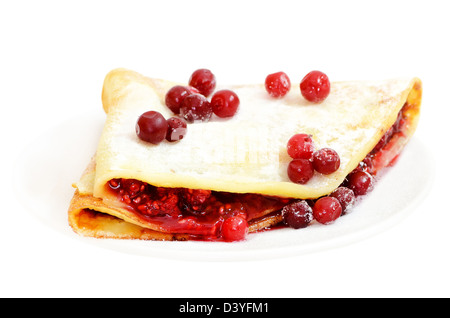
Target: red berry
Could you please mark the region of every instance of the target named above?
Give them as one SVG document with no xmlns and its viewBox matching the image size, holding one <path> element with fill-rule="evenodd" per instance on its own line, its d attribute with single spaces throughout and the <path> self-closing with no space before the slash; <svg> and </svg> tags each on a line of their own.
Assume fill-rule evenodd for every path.
<svg viewBox="0 0 450 318">
<path fill-rule="evenodd" d="M 206 69 L 199 69 L 195 71 L 194 71 L 189 80 L 189 85 L 197 89 L 200 93 L 206 97 L 207 97 L 214 91 L 216 84 L 216 80 L 214 75 L 210 70 Z"/>
<path fill-rule="evenodd" d="M 168 126 L 166 137 L 166 139 L 170 142 L 174 142 L 183 139 L 187 132 L 187 125 L 186 121 L 180 118 L 176 117 L 172 117 L 167 120 Z"/>
<path fill-rule="evenodd" d="M 316 220 L 320 223 L 324 224 L 328 224 L 336 220 L 340 216 L 342 212 L 342 208 L 337 198 L 328 196 L 327 197 L 323 197 L 317 200 L 313 208 L 313 215 Z"/>
<path fill-rule="evenodd" d="M 240 101 L 238 97 L 237 94 L 230 90 L 221 90 L 216 92 L 215 92 L 211 99 L 211 104 L 213 112 L 219 117 L 223 118 L 235 116 L 234 115 L 239 107 Z"/>
<path fill-rule="evenodd" d="M 180 110 L 181 103 L 185 97 L 186 97 L 191 94 L 192 94 L 192 92 L 189 87 L 178 85 L 173 87 L 166 93 L 165 99 L 165 103 L 168 108 L 175 114 L 179 114 Z"/>
<path fill-rule="evenodd" d="M 286 95 L 290 89 L 291 85 L 289 77 L 283 72 L 278 72 L 276 73 L 270 74 L 266 77 L 265 82 L 265 87 L 270 96 L 277 98 L 282 97 Z"/>
<path fill-rule="evenodd" d="M 330 174 L 336 171 L 340 166 L 340 158 L 336 151 L 332 149 L 328 148 L 323 148 L 318 150 L 313 153 L 313 165 L 314 169 L 320 173 L 325 174 Z"/>
<path fill-rule="evenodd" d="M 314 145 L 312 140 L 311 135 L 305 134 L 296 134 L 290 138 L 287 144 L 287 151 L 290 157 L 294 159 L 310 159 L 314 151 Z"/>
<path fill-rule="evenodd" d="M 222 236 L 225 241 L 240 241 L 245 239 L 247 235 L 249 230 L 247 221 L 243 218 L 239 216 L 233 216 L 226 219 L 225 220 L 222 225 Z"/>
<path fill-rule="evenodd" d="M 349 210 L 351 209 L 355 202 L 356 198 L 354 192 L 350 189 L 346 187 L 339 187 L 333 191 L 330 195 L 330 196 L 334 197 L 338 200 L 341 205 L 342 209 L 342 214 L 344 214 Z"/>
<path fill-rule="evenodd" d="M 294 183 L 303 184 L 307 183 L 312 177 L 314 173 L 314 170 L 312 164 L 309 160 L 305 159 L 294 159 L 289 163 L 287 171 L 289 179 Z"/>
<path fill-rule="evenodd" d="M 305 99 L 311 102 L 318 103 L 323 101 L 329 95 L 330 89 L 330 82 L 326 74 L 319 71 L 312 71 L 306 75 L 300 83 L 300 87 L 301 93 Z"/>
<path fill-rule="evenodd" d="M 212 114 L 212 108 L 210 102 L 206 98 L 206 97 L 200 94 L 192 94 L 183 99 L 180 109 L 180 114 L 187 122 L 191 123 L 195 121 L 207 121 L 211 118 Z"/>
<path fill-rule="evenodd" d="M 297 229 L 306 227 L 312 221 L 313 217 L 312 209 L 305 200 L 301 200 L 287 205 L 282 209 L 282 214 L 284 223 L 290 227 Z"/>
<path fill-rule="evenodd" d="M 159 143 L 165 139 L 168 126 L 167 122 L 163 115 L 158 112 L 154 111 L 149 111 L 144 113 L 139 117 L 135 127 L 136 133 L 141 140 L 155 144 Z"/>
<path fill-rule="evenodd" d="M 350 189 L 354 191 L 355 195 L 363 195 L 367 193 L 373 189 L 373 178 L 368 172 L 360 170 L 356 170 L 352 172 L 347 176 L 347 185 Z"/>
</svg>

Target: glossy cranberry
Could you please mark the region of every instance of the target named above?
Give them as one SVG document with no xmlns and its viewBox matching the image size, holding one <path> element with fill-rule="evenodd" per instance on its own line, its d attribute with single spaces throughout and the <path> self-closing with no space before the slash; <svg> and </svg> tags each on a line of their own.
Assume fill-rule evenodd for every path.
<svg viewBox="0 0 450 318">
<path fill-rule="evenodd" d="M 180 110 L 181 103 L 184 99 L 186 97 L 191 94 L 192 94 L 192 92 L 189 87 L 178 85 L 173 87 L 166 93 L 165 99 L 165 103 L 168 108 L 175 114 L 179 114 Z"/>
<path fill-rule="evenodd" d="M 166 135 L 166 139 L 170 142 L 174 142 L 183 139 L 187 132 L 187 124 L 185 120 L 181 118 L 176 117 L 172 117 L 167 120 L 168 126 L 168 127 Z"/>
<path fill-rule="evenodd" d="M 195 71 L 194 71 L 189 80 L 189 85 L 197 89 L 200 93 L 206 97 L 208 97 L 214 90 L 216 86 L 216 81 L 215 76 L 210 70 L 206 69 L 199 69 Z"/>
<path fill-rule="evenodd" d="M 334 221 L 340 216 L 342 212 L 342 208 L 337 198 L 329 196 L 323 197 L 317 200 L 313 208 L 313 213 L 314 219 L 323 224 L 328 224 Z"/>
<path fill-rule="evenodd" d="M 192 94 L 183 99 L 180 109 L 180 114 L 187 122 L 192 123 L 196 121 L 202 121 L 206 122 L 211 118 L 213 111 L 210 102 L 203 95 L 199 94 Z"/>
<path fill-rule="evenodd" d="M 222 225 L 222 235 L 224 240 L 229 242 L 234 241 L 240 241 L 245 239 L 247 235 L 249 230 L 247 221 L 243 218 L 239 216 L 234 216 L 232 217 L 226 218 Z"/>
<path fill-rule="evenodd" d="M 339 187 L 333 191 L 329 196 L 334 197 L 338 200 L 341 205 L 342 209 L 342 214 L 344 214 L 350 210 L 353 206 L 355 202 L 356 198 L 354 192 L 350 189 L 346 187 Z"/>
<path fill-rule="evenodd" d="M 282 210 L 282 214 L 284 223 L 290 227 L 297 229 L 306 227 L 313 219 L 313 214 L 312 209 L 309 205 L 305 200 L 300 200 L 285 206 Z"/>
<path fill-rule="evenodd" d="M 287 171 L 288 175 L 288 176 L 291 181 L 295 183 L 302 184 L 306 184 L 312 177 L 314 173 L 314 170 L 312 164 L 309 160 L 305 159 L 294 159 L 289 163 Z"/>
<path fill-rule="evenodd" d="M 363 195 L 367 193 L 373 189 L 373 177 L 367 172 L 360 170 L 355 170 L 348 175 L 346 185 L 352 190 L 353 190 L 356 196 Z"/>
<path fill-rule="evenodd" d="M 136 133 L 141 140 L 154 144 L 158 144 L 165 139 L 168 127 L 167 122 L 163 115 L 158 112 L 154 111 L 149 111 L 144 113 L 139 117 L 135 127 Z"/>
<path fill-rule="evenodd" d="M 289 156 L 294 159 L 310 159 L 314 151 L 314 144 L 311 135 L 305 134 L 296 134 L 290 138 L 287 144 L 287 151 Z"/>
<path fill-rule="evenodd" d="M 311 102 L 319 103 L 326 99 L 329 94 L 330 90 L 330 82 L 326 74 L 319 71 L 312 71 L 305 76 L 300 83 L 300 87 L 301 93 L 305 99 Z"/>
<path fill-rule="evenodd" d="M 291 85 L 289 77 L 283 72 L 278 72 L 276 73 L 270 74 L 266 77 L 265 82 L 265 87 L 270 96 L 277 98 L 282 97 L 286 95 L 290 89 Z"/>
<path fill-rule="evenodd" d="M 328 175 L 334 172 L 339 169 L 340 165 L 340 158 L 336 151 L 332 149 L 328 148 L 323 148 L 318 150 L 313 153 L 313 165 L 314 169 L 320 173 Z"/>
<path fill-rule="evenodd" d="M 240 102 L 239 98 L 238 98 L 237 94 L 230 90 L 222 90 L 215 92 L 211 99 L 211 104 L 214 114 L 221 118 L 225 118 L 234 116 L 239 106 Z"/>
</svg>

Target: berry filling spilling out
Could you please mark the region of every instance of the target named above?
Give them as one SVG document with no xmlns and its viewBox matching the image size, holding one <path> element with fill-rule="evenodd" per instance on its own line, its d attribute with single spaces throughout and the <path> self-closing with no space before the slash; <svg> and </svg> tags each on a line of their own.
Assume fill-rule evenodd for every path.
<svg viewBox="0 0 450 318">
<path fill-rule="evenodd" d="M 192 239 L 207 240 L 238 241 L 245 239 L 249 229 L 248 221 L 261 217 L 275 211 L 278 211 L 291 201 L 290 199 L 273 197 L 254 194 L 239 194 L 196 189 L 156 187 L 134 179 L 113 179 L 108 182 L 109 191 L 116 195 L 126 208 L 133 212 L 144 221 L 152 221 L 153 224 L 158 223 L 161 231 L 167 231 L 173 233 L 182 233 L 189 234 Z"/>
</svg>

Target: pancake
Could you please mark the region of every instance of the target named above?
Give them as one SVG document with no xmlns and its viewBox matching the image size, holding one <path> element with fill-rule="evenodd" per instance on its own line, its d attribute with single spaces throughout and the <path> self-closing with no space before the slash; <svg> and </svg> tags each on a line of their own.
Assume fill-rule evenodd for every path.
<svg viewBox="0 0 450 318">
<path fill-rule="evenodd" d="M 244 210 L 250 233 L 282 222 L 281 210 L 283 206 L 296 200 L 314 200 L 328 195 L 345 182 L 347 176 L 369 157 L 372 176 L 393 162 L 414 133 L 419 119 L 422 85 L 419 78 L 407 78 L 372 81 L 332 82 L 329 96 L 319 104 L 309 102 L 303 98 L 296 84 L 284 98 L 272 98 L 265 90 L 263 84 L 226 86 L 239 96 L 240 105 L 235 117 L 224 119 L 215 117 L 206 122 L 188 124 L 188 132 L 182 140 L 174 143 L 165 142 L 155 145 L 140 140 L 135 133 L 136 119 L 146 111 L 155 110 L 167 118 L 175 116 L 164 102 L 165 95 L 171 87 L 182 84 L 160 79 L 149 78 L 131 70 L 116 69 L 106 75 L 102 93 L 102 102 L 106 120 L 97 150 L 78 182 L 74 183 L 75 192 L 69 208 L 69 223 L 75 232 L 86 236 L 104 238 L 159 240 L 220 240 L 222 219 L 208 215 L 202 211 L 180 212 L 180 198 L 191 190 L 206 190 L 214 200 L 208 204 L 216 209 L 233 209 Z M 291 160 L 286 149 L 288 139 L 296 133 L 310 134 L 316 148 L 332 148 L 339 154 L 340 165 L 338 170 L 330 174 L 317 173 L 305 184 L 294 183 L 288 177 L 287 168 Z M 166 207 L 151 213 L 141 213 L 113 189 L 112 183 L 132 184 L 152 193 L 152 204 Z M 392 128 L 401 116 L 403 122 L 401 130 L 392 134 Z M 176 207 L 176 211 L 168 211 L 169 207 Z"/>
</svg>

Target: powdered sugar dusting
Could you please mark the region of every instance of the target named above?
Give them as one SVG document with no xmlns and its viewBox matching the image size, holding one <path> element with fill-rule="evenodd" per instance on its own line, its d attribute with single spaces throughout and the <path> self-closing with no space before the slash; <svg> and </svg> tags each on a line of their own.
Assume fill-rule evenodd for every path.
<svg viewBox="0 0 450 318">
<path fill-rule="evenodd" d="M 241 105 L 233 118 L 221 119 L 214 116 L 209 122 L 189 124 L 186 136 L 180 141 L 175 143 L 163 142 L 156 146 L 141 142 L 134 133 L 134 126 L 139 115 L 148 110 L 160 111 L 166 118 L 173 116 L 158 96 L 149 93 L 145 101 L 130 101 L 131 108 L 124 108 L 120 116 L 112 114 L 109 120 L 108 132 L 100 143 L 99 150 L 109 154 L 97 163 L 106 169 L 121 171 L 129 170 L 139 171 L 148 176 L 165 175 L 175 179 L 181 177 L 194 180 L 199 184 L 207 185 L 213 180 L 219 180 L 219 190 L 233 191 L 235 184 L 253 184 L 260 188 L 267 184 L 269 189 L 278 183 L 290 183 L 286 171 L 290 159 L 286 152 L 287 140 L 296 133 L 310 133 L 317 149 L 327 147 L 334 149 L 340 156 L 341 166 L 338 172 L 325 176 L 317 172 L 305 187 L 312 189 L 319 189 L 333 183 L 340 183 L 355 163 L 355 157 L 360 157 L 357 162 L 364 157 L 369 143 L 377 143 L 374 139 L 380 132 L 393 108 L 400 100 L 402 90 L 407 88 L 409 81 L 392 80 L 384 82 L 350 82 L 332 83 L 330 94 L 326 100 L 319 104 L 309 103 L 301 95 L 295 84 L 285 97 L 276 99 L 268 95 L 263 85 L 236 87 L 232 88 L 239 97 Z"/>
</svg>

